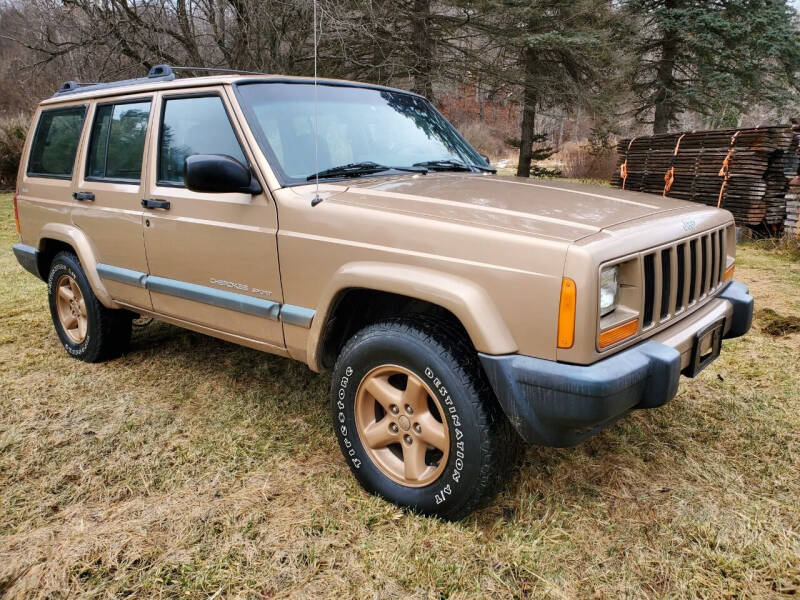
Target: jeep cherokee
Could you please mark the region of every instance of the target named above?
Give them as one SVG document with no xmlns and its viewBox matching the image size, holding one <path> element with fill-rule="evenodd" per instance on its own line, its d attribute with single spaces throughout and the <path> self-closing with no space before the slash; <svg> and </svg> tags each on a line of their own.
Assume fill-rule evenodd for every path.
<svg viewBox="0 0 800 600">
<path fill-rule="evenodd" d="M 12 248 L 20 264 L 47 283 L 50 309 L 57 334 L 68 354 L 91 363 L 119 356 L 127 348 L 135 315 L 150 317 L 305 363 L 314 371 L 332 371 L 331 418 L 345 459 L 361 486 L 399 505 L 449 519 L 463 518 L 499 490 L 514 453 L 516 434 L 531 444 L 574 446 L 632 410 L 661 406 L 675 395 L 681 374 L 694 376 L 719 355 L 723 339 L 744 335 L 751 325 L 754 301 L 743 284 L 734 282 L 735 230 L 730 212 L 669 198 L 577 184 L 499 176 L 426 99 L 405 91 L 345 81 L 232 73 L 207 77 L 175 78 L 171 67 L 158 66 L 146 78 L 85 86 L 69 82 L 38 107 L 24 149 L 14 204 L 20 243 Z"/>
</svg>

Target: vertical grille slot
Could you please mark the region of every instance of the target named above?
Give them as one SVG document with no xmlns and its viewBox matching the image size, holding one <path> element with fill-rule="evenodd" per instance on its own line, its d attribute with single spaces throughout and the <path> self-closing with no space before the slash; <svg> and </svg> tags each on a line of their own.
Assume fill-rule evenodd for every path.
<svg viewBox="0 0 800 600">
<path fill-rule="evenodd" d="M 697 275 L 698 271 L 697 267 L 698 263 L 697 238 L 689 241 L 690 255 L 689 302 L 693 303 L 697 298 L 698 287 L 697 283 L 698 277 Z"/>
<path fill-rule="evenodd" d="M 718 273 L 717 284 L 721 283 L 723 278 L 727 262 L 727 255 L 726 240 L 727 234 L 726 230 L 721 230 L 718 232 L 719 238 L 719 248 Z"/>
<path fill-rule="evenodd" d="M 652 324 L 653 319 L 655 284 L 655 263 L 653 254 L 649 254 L 644 257 L 644 301 L 643 328 Z"/>
<path fill-rule="evenodd" d="M 670 296 L 671 286 L 671 249 L 667 248 L 660 252 L 661 264 L 661 276 L 662 284 L 660 308 L 660 320 L 665 319 L 669 313 Z"/>
<path fill-rule="evenodd" d="M 711 257 L 711 266 L 710 270 L 711 274 L 710 289 L 716 287 L 718 280 L 718 259 L 719 255 L 718 244 L 719 236 L 718 232 L 714 232 L 710 235 Z"/>
<path fill-rule="evenodd" d="M 684 297 L 686 272 L 685 267 L 685 258 L 686 244 L 680 244 L 677 246 L 676 257 L 677 276 L 676 285 L 676 305 L 675 312 L 677 312 L 685 306 L 685 301 Z"/>
<path fill-rule="evenodd" d="M 699 241 L 701 248 L 701 277 L 699 295 L 701 296 L 705 295 L 708 289 L 709 277 L 709 241 L 707 236 L 703 236 Z"/>
</svg>

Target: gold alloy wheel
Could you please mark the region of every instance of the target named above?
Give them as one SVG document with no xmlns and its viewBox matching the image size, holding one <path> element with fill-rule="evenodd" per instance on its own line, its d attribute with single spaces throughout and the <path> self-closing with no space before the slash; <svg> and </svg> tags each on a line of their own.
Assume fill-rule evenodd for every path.
<svg viewBox="0 0 800 600">
<path fill-rule="evenodd" d="M 441 474 L 446 466 L 450 447 L 449 432 L 445 420 L 445 413 L 432 391 L 422 380 L 409 370 L 396 365 L 384 365 L 369 372 L 360 383 L 355 400 L 355 421 L 359 437 L 374 464 L 388 477 L 399 484 L 410 487 L 422 487 L 435 481 Z"/>
<path fill-rule="evenodd" d="M 77 344 L 82 343 L 86 337 L 88 322 L 85 301 L 77 282 L 70 275 L 64 274 L 58 280 L 56 287 L 56 307 L 60 323 L 70 340 Z"/>
</svg>

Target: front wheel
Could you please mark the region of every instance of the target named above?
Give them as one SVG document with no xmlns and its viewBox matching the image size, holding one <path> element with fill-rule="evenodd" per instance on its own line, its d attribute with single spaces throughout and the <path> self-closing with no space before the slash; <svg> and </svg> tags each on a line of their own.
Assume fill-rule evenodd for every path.
<svg viewBox="0 0 800 600">
<path fill-rule="evenodd" d="M 342 452 L 356 478 L 365 489 L 403 507 L 453 520 L 462 518 L 492 498 L 502 485 L 510 461 L 513 434 L 483 375 L 474 349 L 458 335 L 432 320 L 418 318 L 389 320 L 366 327 L 351 338 L 342 351 L 335 366 L 331 391 L 333 421 Z"/>
</svg>

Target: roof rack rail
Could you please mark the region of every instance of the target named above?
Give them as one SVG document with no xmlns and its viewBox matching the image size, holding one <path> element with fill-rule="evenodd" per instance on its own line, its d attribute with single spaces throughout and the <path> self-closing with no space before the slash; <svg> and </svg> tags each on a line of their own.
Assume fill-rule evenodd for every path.
<svg viewBox="0 0 800 600">
<path fill-rule="evenodd" d="M 213 67 L 180 66 L 169 67 L 174 71 L 202 71 L 222 73 L 257 75 L 263 75 L 264 73 L 252 71 L 232 69 L 227 68 Z"/>
<path fill-rule="evenodd" d="M 241 70 L 213 67 L 179 66 L 162 65 L 153 66 L 145 77 L 110 82 L 96 83 L 85 83 L 74 81 L 67 81 L 62 84 L 53 96 L 57 97 L 87 91 L 126 86 L 157 81 L 170 81 L 176 78 L 176 71 L 203 71 L 221 73 L 256 75 L 262 75 L 263 73 Z"/>
<path fill-rule="evenodd" d="M 169 65 L 156 65 L 151 68 L 146 77 L 123 80 L 111 82 L 95 83 L 83 83 L 75 81 L 65 81 L 59 88 L 53 96 L 56 97 L 88 91 L 132 85 L 157 81 L 170 81 L 175 79 L 175 74 Z"/>
</svg>

